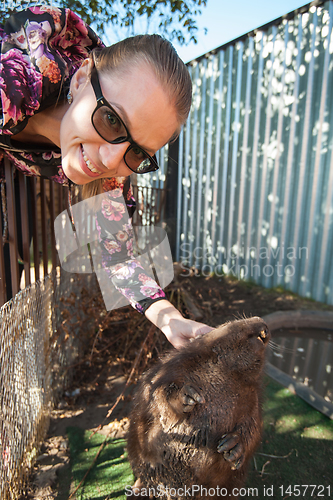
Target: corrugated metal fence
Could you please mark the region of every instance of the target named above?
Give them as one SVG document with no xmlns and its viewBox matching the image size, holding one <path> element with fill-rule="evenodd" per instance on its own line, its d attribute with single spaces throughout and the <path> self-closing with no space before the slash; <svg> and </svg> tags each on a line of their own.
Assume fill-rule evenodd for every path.
<svg viewBox="0 0 333 500">
<path fill-rule="evenodd" d="M 333 5 L 331 1 L 315 5 L 311 4 L 296 12 L 224 46 L 189 64 L 194 90 L 192 110 L 179 140 L 178 208 L 176 258 L 187 267 L 195 266 L 204 273 L 231 273 L 239 278 L 250 279 L 266 287 L 281 285 L 303 296 L 308 296 L 333 305 L 333 91 Z"/>
</svg>

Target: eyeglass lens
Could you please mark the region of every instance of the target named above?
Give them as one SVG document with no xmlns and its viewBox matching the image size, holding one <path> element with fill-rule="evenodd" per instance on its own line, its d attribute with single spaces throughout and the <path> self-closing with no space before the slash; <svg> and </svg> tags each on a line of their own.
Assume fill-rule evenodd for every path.
<svg viewBox="0 0 333 500">
<path fill-rule="evenodd" d="M 107 106 L 101 106 L 95 110 L 93 117 L 93 123 L 96 128 L 101 136 L 108 142 L 116 143 L 117 141 L 120 142 L 127 138 L 128 134 L 123 123 L 117 115 Z"/>
<path fill-rule="evenodd" d="M 114 144 L 121 143 L 128 140 L 128 133 L 123 122 L 120 118 L 110 107 L 103 105 L 97 108 L 96 108 L 92 118 L 94 126 L 101 137 L 108 142 Z M 124 160 L 128 167 L 138 173 L 143 173 L 157 169 L 157 165 L 154 164 L 152 160 L 143 149 L 134 143 L 129 146 L 124 156 Z"/>
</svg>

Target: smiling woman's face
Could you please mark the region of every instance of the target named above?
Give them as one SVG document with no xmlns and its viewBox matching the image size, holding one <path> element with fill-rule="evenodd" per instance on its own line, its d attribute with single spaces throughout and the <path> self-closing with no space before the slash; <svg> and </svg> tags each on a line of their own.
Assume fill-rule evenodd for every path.
<svg viewBox="0 0 333 500">
<path fill-rule="evenodd" d="M 63 170 L 67 177 L 77 184 L 86 184 L 96 179 L 129 175 L 133 172 L 126 165 L 123 158 L 130 142 L 111 144 L 102 139 L 92 125 L 91 116 L 96 106 L 96 98 L 90 82 L 89 73 L 89 64 L 87 60 L 72 78 L 71 87 L 73 95 L 73 101 L 61 122 L 60 137 Z M 103 94 L 124 122 L 133 140 L 151 156 L 168 142 L 179 127 L 176 110 L 151 69 L 143 63 L 134 65 L 122 75 L 117 72 L 113 74 L 99 73 L 99 78 Z"/>
</svg>

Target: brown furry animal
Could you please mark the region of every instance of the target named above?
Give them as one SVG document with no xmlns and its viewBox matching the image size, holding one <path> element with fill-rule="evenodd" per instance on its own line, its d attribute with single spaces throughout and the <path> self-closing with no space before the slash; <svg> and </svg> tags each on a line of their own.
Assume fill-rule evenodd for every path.
<svg viewBox="0 0 333 500">
<path fill-rule="evenodd" d="M 261 376 L 264 364 L 265 350 L 270 338 L 268 327 L 260 317 L 229 322 L 196 339 L 180 350 L 171 352 L 145 374 L 135 397 L 131 415 L 128 439 L 128 455 L 135 475 L 142 483 L 141 495 L 160 496 L 166 498 L 204 498 L 215 499 L 225 496 L 236 499 L 239 493 L 233 488 L 241 488 L 248 463 L 261 439 L 262 424 L 260 399 L 261 387 Z"/>
</svg>

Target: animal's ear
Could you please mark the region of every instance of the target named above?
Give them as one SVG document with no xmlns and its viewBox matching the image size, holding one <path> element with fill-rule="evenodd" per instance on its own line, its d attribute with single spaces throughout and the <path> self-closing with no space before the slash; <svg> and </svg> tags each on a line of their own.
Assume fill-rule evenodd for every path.
<svg viewBox="0 0 333 500">
<path fill-rule="evenodd" d="M 176 414 L 180 415 L 191 412 L 197 404 L 201 404 L 205 403 L 205 399 L 201 393 L 201 390 L 193 385 L 185 384 L 178 388 L 174 383 L 170 387 L 171 391 L 169 393 L 168 403 Z"/>
</svg>

